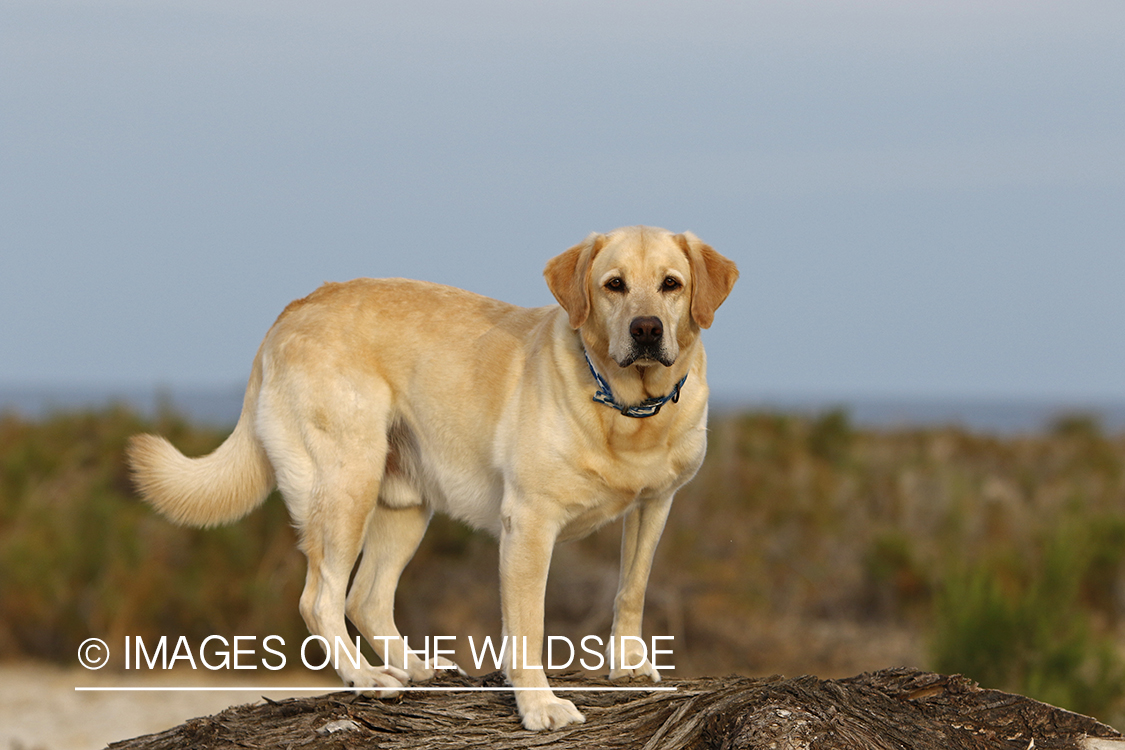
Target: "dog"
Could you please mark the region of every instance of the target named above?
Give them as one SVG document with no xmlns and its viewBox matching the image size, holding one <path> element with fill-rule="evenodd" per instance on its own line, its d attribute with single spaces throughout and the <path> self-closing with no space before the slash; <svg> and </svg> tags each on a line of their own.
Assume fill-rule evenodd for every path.
<svg viewBox="0 0 1125 750">
<path fill-rule="evenodd" d="M 387 697 L 410 682 L 433 678 L 434 665 L 405 650 L 393 618 L 394 590 L 436 510 L 499 537 L 503 635 L 524 638 L 525 659 L 505 665 L 523 724 L 529 730 L 554 729 L 585 720 L 573 703 L 552 693 L 542 666 L 545 584 L 555 542 L 580 537 L 624 515 L 621 569 L 611 636 L 626 649 L 608 650 L 611 679 L 661 677 L 639 648 L 646 586 L 655 549 L 676 491 L 694 476 L 705 454 L 707 409 L 706 359 L 700 337 L 738 278 L 737 266 L 693 235 L 649 227 L 628 227 L 590 236 L 548 262 L 543 276 L 559 305 L 524 309 L 447 286 L 401 279 L 364 279 L 328 284 L 287 306 L 266 335 L 253 362 L 239 422 L 224 443 L 208 456 L 187 458 L 162 437 L 138 434 L 129 441 L 128 458 L 139 491 L 156 510 L 180 525 L 207 526 L 232 522 L 257 507 L 276 486 L 286 503 L 309 566 L 299 608 L 311 634 L 348 641 L 346 617 L 371 644 L 385 666 L 341 659 L 336 671 L 347 684 Z"/>
</svg>

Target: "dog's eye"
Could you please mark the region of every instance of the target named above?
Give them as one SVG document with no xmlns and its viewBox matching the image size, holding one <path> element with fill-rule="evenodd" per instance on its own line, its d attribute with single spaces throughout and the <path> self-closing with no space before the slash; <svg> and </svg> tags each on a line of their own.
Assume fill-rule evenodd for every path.
<svg viewBox="0 0 1125 750">
<path fill-rule="evenodd" d="M 669 276 L 664 279 L 662 286 L 663 291 L 674 291 L 682 287 L 682 285 L 676 278 Z"/>
<path fill-rule="evenodd" d="M 615 277 L 605 283 L 605 288 L 611 291 L 617 292 L 621 292 L 625 291 L 625 283 L 621 278 Z"/>
</svg>

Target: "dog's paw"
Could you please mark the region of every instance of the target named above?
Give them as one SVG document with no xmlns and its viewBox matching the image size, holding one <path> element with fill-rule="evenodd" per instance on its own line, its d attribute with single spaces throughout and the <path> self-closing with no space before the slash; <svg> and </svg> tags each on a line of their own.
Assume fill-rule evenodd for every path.
<svg viewBox="0 0 1125 750">
<path fill-rule="evenodd" d="M 646 659 L 640 667 L 629 669 L 616 668 L 611 670 L 608 678 L 613 681 L 628 680 L 647 679 L 654 683 L 662 681 L 658 670 L 652 666 L 650 662 Z"/>
<path fill-rule="evenodd" d="M 411 682 L 423 682 L 428 681 L 441 674 L 453 671 L 462 676 L 467 676 L 467 673 L 454 662 L 443 657 L 439 657 L 428 662 L 415 658 L 409 659 L 407 673 Z"/>
<path fill-rule="evenodd" d="M 573 723 L 585 723 L 585 718 L 570 700 L 562 699 L 547 691 L 521 692 L 517 690 L 517 702 L 524 728 L 532 731 L 551 730 L 558 729 Z"/>
<path fill-rule="evenodd" d="M 462 676 L 467 676 L 467 673 L 459 665 L 452 661 L 443 657 L 437 657 L 435 664 L 436 669 L 438 673 L 443 672 L 453 671 Z"/>
<path fill-rule="evenodd" d="M 610 661 L 610 667 L 609 680 L 624 680 L 647 679 L 655 683 L 661 681 L 661 677 L 658 671 L 647 657 L 642 649 L 637 647 L 631 648 L 626 647 L 624 653 L 614 654 L 615 658 Z"/>
<path fill-rule="evenodd" d="M 344 681 L 349 687 L 361 689 L 361 693 L 383 699 L 392 698 L 398 696 L 409 681 L 409 675 L 404 671 L 394 667 L 368 667 L 357 672 L 344 676 Z"/>
</svg>

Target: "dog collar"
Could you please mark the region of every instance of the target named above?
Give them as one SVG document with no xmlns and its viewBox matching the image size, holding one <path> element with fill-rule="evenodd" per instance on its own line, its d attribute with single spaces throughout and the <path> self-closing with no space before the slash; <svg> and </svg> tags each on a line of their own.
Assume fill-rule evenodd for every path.
<svg viewBox="0 0 1125 750">
<path fill-rule="evenodd" d="M 590 371 L 599 387 L 592 400 L 606 405 L 617 410 L 624 416 L 635 418 L 645 418 L 653 416 L 659 412 L 664 405 L 670 401 L 674 403 L 678 402 L 680 391 L 687 379 L 688 375 L 684 375 L 667 396 L 649 398 L 634 406 L 621 405 L 615 400 L 608 382 L 598 373 L 584 348 L 584 355 Z"/>
</svg>

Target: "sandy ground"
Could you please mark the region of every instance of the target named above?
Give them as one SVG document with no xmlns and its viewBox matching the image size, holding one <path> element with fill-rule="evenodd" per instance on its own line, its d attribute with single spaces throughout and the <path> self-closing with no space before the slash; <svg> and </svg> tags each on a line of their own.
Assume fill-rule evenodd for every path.
<svg viewBox="0 0 1125 750">
<path fill-rule="evenodd" d="M 90 750 L 105 747 L 108 743 L 165 730 L 194 717 L 212 714 L 230 706 L 259 701 L 264 694 L 274 700 L 306 694 L 272 690 L 246 692 L 78 692 L 75 686 L 148 686 L 163 685 L 186 686 L 245 686 L 324 685 L 315 695 L 339 686 L 339 681 L 307 672 L 291 675 L 271 673 L 244 678 L 218 678 L 213 674 L 195 675 L 188 671 L 156 676 L 130 675 L 30 663 L 0 664 L 0 750 Z"/>
</svg>

